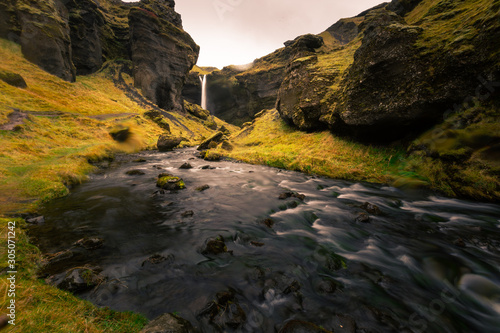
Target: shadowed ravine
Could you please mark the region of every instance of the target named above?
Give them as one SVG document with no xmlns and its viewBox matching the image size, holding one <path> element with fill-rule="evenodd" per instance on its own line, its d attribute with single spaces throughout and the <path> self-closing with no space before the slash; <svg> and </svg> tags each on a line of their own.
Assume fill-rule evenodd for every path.
<svg viewBox="0 0 500 333">
<path fill-rule="evenodd" d="M 309 321 L 335 332 L 355 332 L 354 321 L 358 332 L 498 332 L 500 319 L 500 206 L 442 198 L 425 193 L 407 193 L 388 187 L 317 178 L 294 172 L 231 162 L 208 162 L 194 158 L 194 149 L 184 149 L 169 153 L 145 153 L 134 156 L 129 160 L 144 158 L 146 163 L 126 161 L 92 177 L 91 181 L 74 189 L 68 197 L 54 201 L 44 208 L 45 223 L 30 230 L 30 234 L 43 253 L 54 253 L 71 248 L 73 243 L 84 237 L 95 236 L 105 239 L 102 247 L 56 265 L 49 274 L 63 274 L 65 270 L 87 264 L 101 267 L 107 281 L 80 296 L 100 306 L 143 313 L 151 319 L 166 312 L 176 312 L 204 332 L 218 331 L 207 316 L 199 315 L 208 303 L 216 298 L 216 293 L 231 290 L 236 294 L 236 301 L 246 314 L 246 320 L 241 320 L 236 332 L 272 332 L 290 318 Z M 157 194 L 156 178 L 160 172 L 168 172 L 185 179 L 186 189 L 171 193 Z M 206 240 L 220 235 L 224 238 L 229 252 L 220 254 L 202 254 Z M 380 213 L 370 209 L 370 221 L 363 224 L 357 216 L 367 212 L 365 201 L 378 206 Z M 292 197 L 280 201 L 279 196 L 287 190 L 305 195 L 305 201 Z M 156 264 L 144 261 L 156 253 L 167 259 Z M 140 169 L 146 175 L 128 176 L 126 171 Z M 195 168 L 186 171 L 177 168 L 187 161 Z M 194 189 L 206 184 L 211 188 L 201 192 Z M 209 164 L 216 169 L 200 169 Z"/>
</svg>

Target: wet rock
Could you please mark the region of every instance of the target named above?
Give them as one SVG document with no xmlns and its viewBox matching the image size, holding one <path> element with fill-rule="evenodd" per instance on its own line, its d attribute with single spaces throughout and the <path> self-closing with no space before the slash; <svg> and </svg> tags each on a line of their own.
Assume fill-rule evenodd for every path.
<svg viewBox="0 0 500 333">
<path fill-rule="evenodd" d="M 192 217 L 194 214 L 195 213 L 191 210 L 187 211 L 186 211 L 181 214 L 181 217 L 185 218 L 188 217 Z"/>
<path fill-rule="evenodd" d="M 219 132 L 216 133 L 202 143 L 201 143 L 197 149 L 197 150 L 201 151 L 209 149 L 211 143 L 215 143 L 216 144 L 215 146 L 216 148 L 217 144 L 222 142 L 224 137 L 225 137 L 224 133 L 219 131 Z"/>
<path fill-rule="evenodd" d="M 163 134 L 158 138 L 157 147 L 160 152 L 172 151 L 175 148 L 181 143 L 183 139 L 182 138 L 173 136 L 169 134 Z"/>
<path fill-rule="evenodd" d="M 210 323 L 220 328 L 225 328 L 236 329 L 241 326 L 246 322 L 246 314 L 238 302 L 233 291 L 224 291 L 216 294 L 216 299 L 208 303 L 198 316 L 201 317 L 207 317 Z"/>
<path fill-rule="evenodd" d="M 382 213 L 379 207 L 375 205 L 368 202 L 366 202 L 360 207 L 369 213 L 370 214 L 377 215 L 381 215 Z"/>
<path fill-rule="evenodd" d="M 148 323 L 139 333 L 189 333 L 196 332 L 190 322 L 174 314 L 168 313 L 164 314 Z"/>
<path fill-rule="evenodd" d="M 203 166 L 199 169 L 206 170 L 212 170 L 217 168 L 215 167 L 213 167 L 209 165 L 204 165 L 206 166 Z"/>
<path fill-rule="evenodd" d="M 454 242 L 454 246 L 455 245 L 459 247 L 465 248 L 466 246 L 466 245 L 463 239 L 462 238 L 458 238 L 460 239 L 456 239 Z"/>
<path fill-rule="evenodd" d="M 366 213 L 359 213 L 355 220 L 357 222 L 365 223 L 369 223 L 371 220 L 370 216 Z"/>
<path fill-rule="evenodd" d="M 36 225 L 41 224 L 45 222 L 44 216 L 39 216 L 37 217 L 25 219 L 27 223 Z"/>
<path fill-rule="evenodd" d="M 145 172 L 144 171 L 135 169 L 136 170 L 130 170 L 126 172 L 126 175 L 133 176 L 145 175 Z"/>
<path fill-rule="evenodd" d="M 285 200 L 292 197 L 296 198 L 302 201 L 306 200 L 305 199 L 305 195 L 290 191 L 285 191 L 287 192 L 284 192 L 279 195 L 279 199 L 281 200 Z"/>
<path fill-rule="evenodd" d="M 144 261 L 143 262 L 141 265 L 141 267 L 147 266 L 150 265 L 157 265 L 161 263 L 167 262 L 168 263 L 173 263 L 175 259 L 175 257 L 171 254 L 165 257 L 165 256 L 158 254 L 154 254 Z"/>
<path fill-rule="evenodd" d="M 191 164 L 186 162 L 187 163 L 182 164 L 179 168 L 180 169 L 191 169 L 194 167 Z"/>
<path fill-rule="evenodd" d="M 256 247 L 261 247 L 265 245 L 264 243 L 255 241 L 250 241 L 250 244 Z"/>
<path fill-rule="evenodd" d="M 283 294 L 287 295 L 291 293 L 294 293 L 300 290 L 301 288 L 301 287 L 298 281 L 294 280 L 292 283 L 283 290 Z"/>
<path fill-rule="evenodd" d="M 140 158 L 132 161 L 135 163 L 146 163 L 147 161 L 147 160 L 143 158 Z"/>
<path fill-rule="evenodd" d="M 278 333 L 326 333 L 328 332 L 333 333 L 330 331 L 328 331 L 312 323 L 296 320 L 291 320 L 286 323 L 281 329 Z"/>
<path fill-rule="evenodd" d="M 104 243 L 104 239 L 103 239 L 99 237 L 86 237 L 79 240 L 72 245 L 77 246 L 78 246 L 83 248 L 87 250 L 94 250 L 98 249 L 102 247 Z"/>
<path fill-rule="evenodd" d="M 19 74 L 6 71 L 0 71 L 0 80 L 1 80 L 10 85 L 15 87 L 22 88 L 27 88 L 27 86 L 26 82 L 23 77 Z"/>
<path fill-rule="evenodd" d="M 203 185 L 199 187 L 196 188 L 196 191 L 201 192 L 202 192 L 210 188 L 210 186 L 205 184 L 206 185 Z"/>
<path fill-rule="evenodd" d="M 268 218 L 261 220 L 260 223 L 265 225 L 269 228 L 272 228 L 274 224 L 275 223 L 273 219 L 269 218 Z"/>
<path fill-rule="evenodd" d="M 316 289 L 321 293 L 327 294 L 331 294 L 335 292 L 337 289 L 337 283 L 336 283 L 331 279 L 324 279 L 320 281 L 319 281 L 317 285 L 316 284 Z"/>
<path fill-rule="evenodd" d="M 54 277 L 48 278 L 48 283 L 53 285 L 63 290 L 69 291 L 74 293 L 78 293 L 86 291 L 95 287 L 102 283 L 105 279 L 100 273 L 100 268 L 82 267 L 84 268 L 74 268 L 67 271 L 62 279 Z"/>
<path fill-rule="evenodd" d="M 167 173 L 163 173 L 158 176 L 158 177 L 156 186 L 161 188 L 165 190 L 176 190 L 185 189 L 185 185 L 184 181 L 180 178 Z"/>
<path fill-rule="evenodd" d="M 207 254 L 211 254 L 216 255 L 228 252 L 227 247 L 225 243 L 225 241 L 223 237 L 219 235 L 217 238 L 213 238 L 206 241 L 204 248 L 201 253 L 206 255 Z"/>
</svg>

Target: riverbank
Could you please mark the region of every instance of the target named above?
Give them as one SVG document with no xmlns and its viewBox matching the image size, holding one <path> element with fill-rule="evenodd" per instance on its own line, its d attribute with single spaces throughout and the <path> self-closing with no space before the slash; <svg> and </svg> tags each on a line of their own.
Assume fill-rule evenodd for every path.
<svg viewBox="0 0 500 333">
<path fill-rule="evenodd" d="M 15 235 L 18 273 L 16 300 L 18 307 L 16 327 L 24 332 L 137 332 L 148 320 L 136 314 L 114 312 L 107 309 L 99 309 L 66 292 L 50 287 L 36 277 L 37 271 L 43 259 L 37 248 L 30 244 L 26 232 L 27 224 L 19 216 L 36 212 L 39 207 L 48 201 L 67 195 L 72 187 L 85 181 L 90 173 L 111 162 L 116 154 L 128 153 L 155 148 L 157 137 L 169 128 L 170 134 L 186 138 L 182 145 L 194 145 L 213 132 L 203 121 L 192 116 L 166 113 L 168 117 L 161 121 L 150 116 L 152 107 L 141 102 L 140 92 L 135 90 L 131 76 L 116 70 L 120 64 L 111 64 L 104 70 L 93 75 L 77 77 L 77 82 L 69 83 L 49 74 L 23 58 L 19 45 L 0 39 L 0 73 L 14 73 L 23 79 L 26 84 L 21 87 L 0 80 L 0 167 L 0 224 L 2 269 L 7 261 L 7 244 L 8 222 L 16 222 Z M 121 142 L 114 141 L 110 133 L 125 131 L 127 138 Z M 3 269 L 0 290 L 1 295 L 7 295 L 8 287 Z M 8 297 L 1 297 L 0 302 L 0 311 L 5 312 L 9 301 Z M 217 125 L 224 124 L 215 118 Z"/>
<path fill-rule="evenodd" d="M 434 158 L 424 154 L 412 153 L 403 145 L 381 146 L 367 145 L 332 135 L 329 131 L 308 133 L 294 129 L 283 122 L 276 110 L 269 110 L 259 115 L 252 123 L 248 123 L 240 132 L 233 134 L 230 138 L 233 150 L 225 150 L 220 147 L 216 149 L 219 154 L 249 163 L 266 165 L 339 179 L 379 183 L 408 189 L 417 188 L 427 188 L 445 196 L 491 202 L 500 202 L 500 181 L 478 156 L 469 163 L 463 163 L 458 160 Z M 420 141 L 425 140 L 433 131 L 420 137 Z"/>
</svg>

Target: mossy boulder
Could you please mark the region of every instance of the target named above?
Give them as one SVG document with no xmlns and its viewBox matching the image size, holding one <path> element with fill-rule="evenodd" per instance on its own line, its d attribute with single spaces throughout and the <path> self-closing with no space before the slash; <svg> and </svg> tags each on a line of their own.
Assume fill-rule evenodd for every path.
<svg viewBox="0 0 500 333">
<path fill-rule="evenodd" d="M 170 135 L 171 134 L 163 134 L 158 138 L 157 145 L 158 150 L 162 152 L 171 151 L 175 148 L 182 142 L 183 138 Z"/>
<path fill-rule="evenodd" d="M 10 85 L 15 87 L 22 88 L 27 88 L 27 86 L 26 82 L 23 77 L 19 74 L 6 71 L 0 71 L 0 80 L 1 80 Z"/>
<path fill-rule="evenodd" d="M 184 108 L 187 112 L 195 117 L 200 119 L 202 120 L 206 120 L 210 117 L 210 113 L 209 111 L 202 108 L 201 106 L 184 101 Z"/>
<path fill-rule="evenodd" d="M 165 190 L 178 190 L 185 189 L 186 187 L 184 181 L 180 178 L 170 174 L 166 173 L 163 173 L 158 176 L 156 186 L 161 188 Z"/>
<path fill-rule="evenodd" d="M 220 132 L 218 132 L 214 134 L 203 142 L 201 143 L 197 149 L 200 151 L 206 150 L 215 147 L 210 147 L 211 144 L 215 144 L 215 146 L 223 141 L 224 137 L 225 137 L 224 133 L 219 131 Z"/>
<path fill-rule="evenodd" d="M 125 142 L 131 137 L 132 133 L 129 127 L 118 127 L 111 129 L 109 133 L 112 138 L 116 141 L 121 143 Z"/>
</svg>

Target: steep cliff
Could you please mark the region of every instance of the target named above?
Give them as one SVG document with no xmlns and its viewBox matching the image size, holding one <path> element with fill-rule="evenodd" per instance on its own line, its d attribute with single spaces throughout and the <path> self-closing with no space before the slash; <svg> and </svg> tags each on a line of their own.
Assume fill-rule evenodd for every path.
<svg viewBox="0 0 500 333">
<path fill-rule="evenodd" d="M 47 0 L 5 0 L 0 5 L 0 37 L 20 43 L 25 57 L 50 73 L 70 82 L 75 81 L 76 75 L 86 75 L 98 71 L 106 61 L 117 59 L 130 59 L 133 63 L 133 73 L 135 86 L 141 89 L 143 94 L 162 109 L 183 111 L 181 91 L 188 72 L 196 62 L 199 48 L 187 33 L 183 30 L 180 15 L 174 11 L 174 0 L 145 0 L 135 3 L 124 3 L 118 0 Z"/>
<path fill-rule="evenodd" d="M 135 81 L 135 86 L 141 89 L 144 95 L 160 107 L 164 109 L 182 111 L 183 107 L 181 92 L 188 73 L 197 61 L 199 48 L 187 33 L 183 31 L 179 15 L 173 9 L 174 1 L 163 1 L 143 0 L 138 7 L 132 8 L 129 15 L 131 57 L 134 64 L 133 74 Z"/>
</svg>

